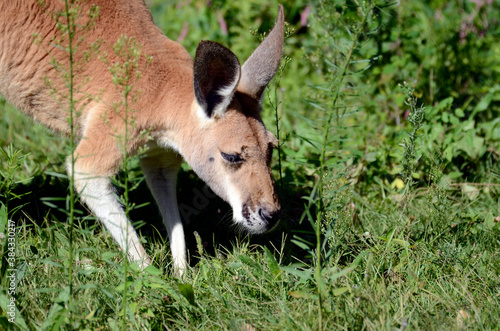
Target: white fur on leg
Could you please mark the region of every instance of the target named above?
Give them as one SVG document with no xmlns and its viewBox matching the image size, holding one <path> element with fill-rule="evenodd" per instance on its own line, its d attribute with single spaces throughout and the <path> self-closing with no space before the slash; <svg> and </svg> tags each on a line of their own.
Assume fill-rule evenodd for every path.
<svg viewBox="0 0 500 331">
<path fill-rule="evenodd" d="M 136 232 L 126 217 L 122 207 L 117 200 L 113 192 L 113 188 L 109 178 L 97 177 L 91 177 L 82 173 L 75 171 L 74 181 L 76 190 L 81 194 L 80 198 L 104 225 L 123 251 L 128 252 L 129 259 L 133 262 L 137 262 L 140 268 L 143 269 L 152 263 L 140 241 Z"/>
<path fill-rule="evenodd" d="M 169 226 L 171 224 L 169 233 L 171 233 L 170 238 L 170 246 L 173 258 L 174 266 L 179 275 L 183 274 L 187 267 L 186 249 L 184 231 L 182 223 L 179 216 L 178 221 L 174 222 L 169 222 Z"/>
<path fill-rule="evenodd" d="M 164 224 L 168 231 L 173 262 L 175 273 L 179 275 L 183 274 L 187 267 L 186 247 L 183 227 L 178 208 L 176 196 L 176 184 L 177 172 L 180 163 L 177 155 L 175 152 L 156 149 L 151 149 L 148 157 L 141 159 L 141 166 L 149 187 L 154 196 L 162 215 Z"/>
</svg>

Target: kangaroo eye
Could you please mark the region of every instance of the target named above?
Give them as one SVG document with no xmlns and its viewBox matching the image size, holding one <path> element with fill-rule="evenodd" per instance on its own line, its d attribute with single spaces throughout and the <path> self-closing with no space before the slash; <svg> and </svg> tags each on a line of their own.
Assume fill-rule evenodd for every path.
<svg viewBox="0 0 500 331">
<path fill-rule="evenodd" d="M 240 154 L 229 154 L 222 152 L 221 153 L 222 156 L 227 162 L 235 164 L 243 162 L 244 160 L 241 156 Z"/>
</svg>

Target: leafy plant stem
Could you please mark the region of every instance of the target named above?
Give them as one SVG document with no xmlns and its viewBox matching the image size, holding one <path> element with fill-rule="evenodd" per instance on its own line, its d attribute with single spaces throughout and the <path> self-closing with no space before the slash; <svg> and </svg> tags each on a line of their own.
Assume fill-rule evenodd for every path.
<svg viewBox="0 0 500 331">
<path fill-rule="evenodd" d="M 282 160 L 281 153 L 282 155 L 280 140 L 280 124 L 279 109 L 281 102 L 279 98 L 279 86 L 284 70 L 289 62 L 292 61 L 290 57 L 285 56 L 276 76 L 273 87 L 274 103 L 269 96 L 269 102 L 273 108 L 275 117 L 276 137 L 278 141 L 277 152 L 278 150 L 278 162 L 280 181 L 280 188 L 282 192 L 283 190 L 282 164 Z"/>
<path fill-rule="evenodd" d="M 125 217 L 129 218 L 131 210 L 135 207 L 130 202 L 129 195 L 134 186 L 130 187 L 131 175 L 129 165 L 131 158 L 128 148 L 128 144 L 133 134 L 134 123 L 133 111 L 132 106 L 140 95 L 140 91 L 133 91 L 136 80 L 140 78 L 140 72 L 138 69 L 142 54 L 141 49 L 135 38 L 122 35 L 118 40 L 113 47 L 115 54 L 123 60 L 109 65 L 109 69 L 111 73 L 115 87 L 117 88 L 121 96 L 121 100 L 117 102 L 113 106 L 118 116 L 122 119 L 124 127 L 121 133 L 117 132 L 116 138 L 123 157 L 122 161 L 123 165 L 123 177 L 119 184 L 123 189 L 121 200 L 124 207 Z M 123 300 L 121 304 L 122 310 L 122 320 L 121 329 L 127 330 L 127 317 L 128 277 L 129 264 L 125 261 L 123 268 Z M 124 255 L 128 256 L 129 248 L 128 243 L 130 233 L 127 231 L 125 237 L 127 244 Z M 146 65 L 150 59 L 146 58 Z"/>
<path fill-rule="evenodd" d="M 413 127 L 413 131 L 408 133 L 408 140 L 403 141 L 403 167 L 402 176 L 405 183 L 403 204 L 404 215 L 409 216 L 408 213 L 409 203 L 411 199 L 412 188 L 414 183 L 413 175 L 419 158 L 417 154 L 417 148 L 416 143 L 419 136 L 418 133 L 422 127 L 423 123 L 425 119 L 424 112 L 425 107 L 422 104 L 419 108 L 417 105 L 417 99 L 414 94 L 414 89 L 405 82 L 400 86 L 407 97 L 405 104 L 410 107 L 410 113 L 408 119 Z"/>
<path fill-rule="evenodd" d="M 317 201 L 317 210 L 315 234 L 316 236 L 316 263 L 315 276 L 317 284 L 317 288 L 319 311 L 318 315 L 320 326 L 319 330 L 322 330 L 322 312 L 323 308 L 322 301 L 321 275 L 322 271 L 321 234 L 321 226 L 325 207 L 323 199 L 323 183 L 326 167 L 326 155 L 330 131 L 334 117 L 339 120 L 337 103 L 341 92 L 343 81 L 345 77 L 353 55 L 354 51 L 358 45 L 358 40 L 371 10 L 371 1 L 370 5 L 364 14 L 362 22 L 358 27 L 352 39 L 352 43 L 339 75 L 331 81 L 331 86 L 336 85 L 327 119 L 323 126 L 323 131 L 320 157 L 319 176 L 317 187 L 318 200 Z"/>
</svg>

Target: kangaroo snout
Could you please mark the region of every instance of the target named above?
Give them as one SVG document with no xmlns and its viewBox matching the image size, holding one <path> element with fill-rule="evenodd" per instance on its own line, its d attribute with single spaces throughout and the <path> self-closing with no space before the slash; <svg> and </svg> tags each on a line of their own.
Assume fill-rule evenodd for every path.
<svg viewBox="0 0 500 331">
<path fill-rule="evenodd" d="M 251 203 L 247 203 L 243 204 L 241 212 L 242 219 L 236 215 L 235 221 L 240 224 L 240 227 L 246 231 L 252 234 L 261 234 L 269 231 L 275 228 L 281 216 L 281 208 L 279 204 L 273 208 L 265 205 L 261 206 L 256 206 Z"/>
<path fill-rule="evenodd" d="M 267 230 L 265 231 L 270 231 L 276 227 L 281 217 L 282 213 L 281 207 L 277 207 L 279 208 L 275 210 L 270 210 L 266 208 L 260 208 L 259 211 L 259 215 L 263 221 L 267 222 Z"/>
</svg>

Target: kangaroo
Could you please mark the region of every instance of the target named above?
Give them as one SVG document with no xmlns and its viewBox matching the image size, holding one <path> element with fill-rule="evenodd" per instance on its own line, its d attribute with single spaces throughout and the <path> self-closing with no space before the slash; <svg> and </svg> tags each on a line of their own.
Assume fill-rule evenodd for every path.
<svg viewBox="0 0 500 331">
<path fill-rule="evenodd" d="M 135 88 L 142 92 L 134 104 L 133 125 L 128 128 L 127 154 L 132 155 L 147 146 L 146 153 L 139 161 L 147 183 L 156 201 L 168 232 L 174 270 L 181 275 L 187 268 L 185 237 L 176 199 L 176 178 L 183 158 L 215 193 L 232 206 L 234 224 L 252 234 L 264 233 L 277 225 L 281 210 L 270 168 L 272 153 L 278 142 L 271 132 L 266 129 L 260 116 L 262 94 L 279 67 L 284 39 L 284 13 L 280 4 L 275 26 L 242 66 L 230 50 L 216 42 L 200 41 L 194 60 L 182 46 L 166 37 L 154 23 L 151 14 L 142 0 L 90 0 L 79 3 L 84 14 L 93 4 L 100 9 L 94 23 L 83 35 L 85 44 L 101 40 L 100 51 L 108 54 L 107 64 L 97 57 L 85 59 L 83 50 L 73 53 L 73 61 L 91 61 L 82 67 L 75 79 L 86 79 L 76 92 L 76 100 L 83 95 L 99 95 L 99 97 L 80 104 L 74 122 L 79 139 L 74 152 L 74 164 L 67 162 L 68 173 L 74 177 L 74 186 L 82 201 L 103 224 L 122 249 L 128 252 L 130 260 L 138 263 L 142 269 L 152 263 L 115 194 L 110 178 L 118 172 L 124 157 L 123 149 L 117 144 L 116 136 L 126 130 L 122 114 L 112 107 L 122 97 L 113 84 L 108 64 L 122 60 L 113 53 L 112 46 L 122 35 L 133 36 L 140 44 L 142 53 L 151 56 L 150 64 L 144 67 Z M 21 111 L 60 134 L 69 135 L 68 112 L 53 95 L 52 91 L 67 89 L 50 59 L 56 59 L 61 66 L 69 66 L 68 52 L 50 42 L 62 34 L 56 27 L 54 13 L 63 12 L 65 4 L 62 0 L 28 1 L 14 0 L 0 2 L 0 94 Z M 34 42 L 34 34 L 43 37 L 41 42 Z M 141 132 L 150 132 L 146 139 Z"/>
</svg>

